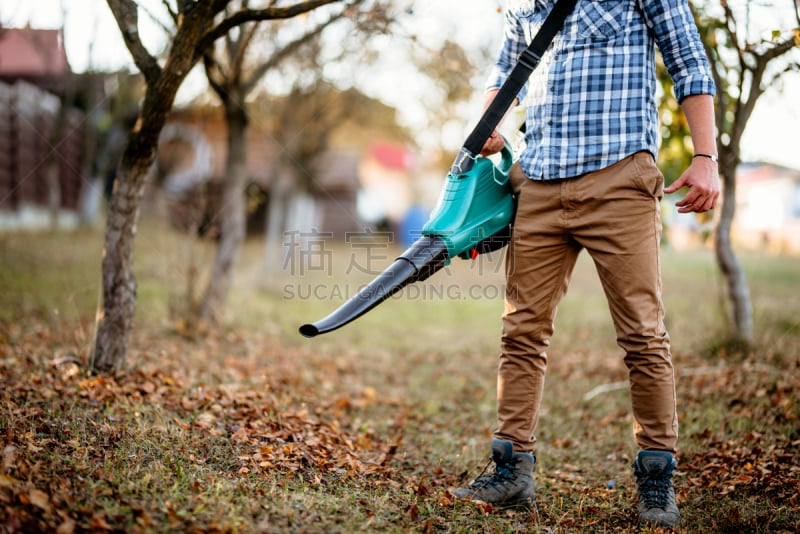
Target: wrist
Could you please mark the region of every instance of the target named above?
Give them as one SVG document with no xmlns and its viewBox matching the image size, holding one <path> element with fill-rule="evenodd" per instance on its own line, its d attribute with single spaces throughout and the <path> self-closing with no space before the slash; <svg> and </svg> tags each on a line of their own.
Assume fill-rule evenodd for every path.
<svg viewBox="0 0 800 534">
<path fill-rule="evenodd" d="M 716 154 L 704 153 L 696 153 L 693 155 L 693 159 L 696 158 L 700 157 L 709 159 L 713 162 L 718 164 L 718 157 Z"/>
</svg>

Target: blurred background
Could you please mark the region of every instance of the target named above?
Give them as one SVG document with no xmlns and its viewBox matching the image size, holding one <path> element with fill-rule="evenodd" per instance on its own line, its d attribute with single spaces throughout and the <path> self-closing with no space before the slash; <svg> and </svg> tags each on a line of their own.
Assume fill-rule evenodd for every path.
<svg viewBox="0 0 800 534">
<path fill-rule="evenodd" d="M 183 80 L 160 132 L 155 160 L 149 167 L 140 205 L 145 222 L 160 222 L 189 241 L 215 245 L 225 241 L 226 208 L 243 216 L 247 244 L 261 250 L 257 277 L 262 281 L 278 276 L 297 278 L 316 270 L 328 275 L 376 274 L 397 251 L 412 242 L 434 206 L 450 162 L 482 111 L 483 86 L 502 36 L 504 2 L 484 0 L 409 2 L 360 2 L 337 12 L 339 1 L 291 18 L 236 25 L 209 47 Z M 103 227 L 121 156 L 139 117 L 147 87 L 108 4 L 101 0 L 0 1 L 0 232 L 57 229 L 88 232 Z M 729 173 L 724 183 L 736 205 L 730 227 L 736 250 L 800 255 L 800 153 L 797 142 L 800 119 L 799 37 L 797 7 L 789 2 L 693 3 L 698 24 L 720 78 L 720 144 Z M 659 163 L 668 183 L 676 179 L 692 155 L 685 122 L 671 94 L 671 82 L 660 64 L 662 141 Z M 144 48 L 163 66 L 171 56 L 179 19 L 172 2 L 143 0 L 129 4 L 139 11 L 132 24 Z M 675 251 L 709 250 L 720 215 L 678 215 L 673 197 L 663 203 L 666 246 Z M 205 260 L 190 257 L 186 273 L 194 303 Z M 505 134 L 516 145 L 521 116 L 513 116 L 504 126 Z M 230 1 L 225 13 L 229 15 L 259 3 Z M 236 207 L 223 199 L 236 180 Z M 340 272 L 332 274 L 334 254 Z M 205 273 L 212 286 L 217 275 Z"/>
</svg>

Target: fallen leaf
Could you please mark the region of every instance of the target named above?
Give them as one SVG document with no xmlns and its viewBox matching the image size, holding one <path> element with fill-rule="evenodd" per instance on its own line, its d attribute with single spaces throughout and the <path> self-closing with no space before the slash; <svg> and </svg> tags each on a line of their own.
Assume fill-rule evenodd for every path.
<svg viewBox="0 0 800 534">
<path fill-rule="evenodd" d="M 30 503 L 39 508 L 45 511 L 50 511 L 49 495 L 43 491 L 36 489 L 32 489 L 28 495 Z"/>
<path fill-rule="evenodd" d="M 106 520 L 102 513 L 93 515 L 90 521 L 90 528 L 94 530 L 104 530 L 109 531 L 113 529 Z"/>
<path fill-rule="evenodd" d="M 68 518 L 58 526 L 56 530 L 56 534 L 74 534 L 76 524 L 74 520 Z"/>
<path fill-rule="evenodd" d="M 414 503 L 413 503 L 406 508 L 406 512 L 409 516 L 412 522 L 418 522 L 420 517 L 419 512 L 418 506 Z"/>
</svg>

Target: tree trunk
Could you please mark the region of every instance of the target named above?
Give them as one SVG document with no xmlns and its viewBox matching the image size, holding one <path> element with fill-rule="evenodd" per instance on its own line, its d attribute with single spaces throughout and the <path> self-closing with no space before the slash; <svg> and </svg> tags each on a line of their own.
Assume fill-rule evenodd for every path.
<svg viewBox="0 0 800 534">
<path fill-rule="evenodd" d="M 246 136 L 248 119 L 243 104 L 237 99 L 229 99 L 225 101 L 228 130 L 228 151 L 226 169 L 226 175 L 224 179 L 222 205 L 220 213 L 220 237 L 209 282 L 200 311 L 200 318 L 217 325 L 223 319 L 225 303 L 231 287 L 234 272 L 246 231 L 246 212 L 245 191 L 247 183 L 247 155 Z"/>
<path fill-rule="evenodd" d="M 91 359 L 91 366 L 94 370 L 104 372 L 117 372 L 124 365 L 135 313 L 136 297 L 136 281 L 133 270 L 133 253 L 140 203 L 147 174 L 155 159 L 159 136 L 183 76 L 165 74 L 156 83 L 148 86 L 137 123 L 129 135 L 117 172 L 108 210 L 102 262 L 102 279 L 103 309 L 98 315 L 97 331 Z"/>
<path fill-rule="evenodd" d="M 102 265 L 103 298 L 104 306 L 99 321 L 92 361 L 92 367 L 97 370 L 113 372 L 118 371 L 124 363 L 135 311 L 136 297 L 136 281 L 133 271 L 133 254 L 135 230 L 139 209 L 139 202 L 146 172 L 124 160 L 119 168 L 109 208 L 104 244 Z"/>
<path fill-rule="evenodd" d="M 736 192 L 735 181 L 737 164 L 736 159 L 722 154 L 720 171 L 723 177 L 723 199 L 721 209 L 721 216 L 717 226 L 715 237 L 715 250 L 717 263 L 726 281 L 728 296 L 731 307 L 733 323 L 735 329 L 734 336 L 738 342 L 750 343 L 752 339 L 752 309 L 749 292 L 744 272 L 732 248 L 731 229 L 735 211 L 736 201 Z"/>
</svg>

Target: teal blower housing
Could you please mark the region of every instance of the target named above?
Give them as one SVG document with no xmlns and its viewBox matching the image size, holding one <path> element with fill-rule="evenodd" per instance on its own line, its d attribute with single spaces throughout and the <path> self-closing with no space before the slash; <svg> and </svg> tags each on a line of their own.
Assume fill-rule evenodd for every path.
<svg viewBox="0 0 800 534">
<path fill-rule="evenodd" d="M 513 160 L 513 154 L 506 144 L 502 151 L 500 165 L 495 165 L 491 159 L 482 157 L 472 158 L 461 152 L 452 167 L 447 177 L 437 205 L 427 223 L 423 226 L 422 235 L 440 238 L 446 243 L 448 258 L 461 257 L 465 259 L 474 258 L 479 254 L 500 248 L 508 241 L 515 209 L 515 204 L 509 179 L 509 173 Z"/>
<path fill-rule="evenodd" d="M 492 159 L 472 156 L 472 152 L 463 147 L 447 176 L 436 207 L 422 229 L 420 237 L 384 271 L 358 293 L 331 314 L 317 322 L 302 325 L 299 330 L 304 337 L 312 337 L 334 330 L 360 317 L 410 283 L 423 281 L 448 264 L 453 258 L 474 259 L 478 254 L 502 248 L 510 238 L 515 208 L 515 201 L 509 179 L 509 172 L 514 159 L 507 142 L 500 154 L 501 160 L 497 165 Z"/>
</svg>

